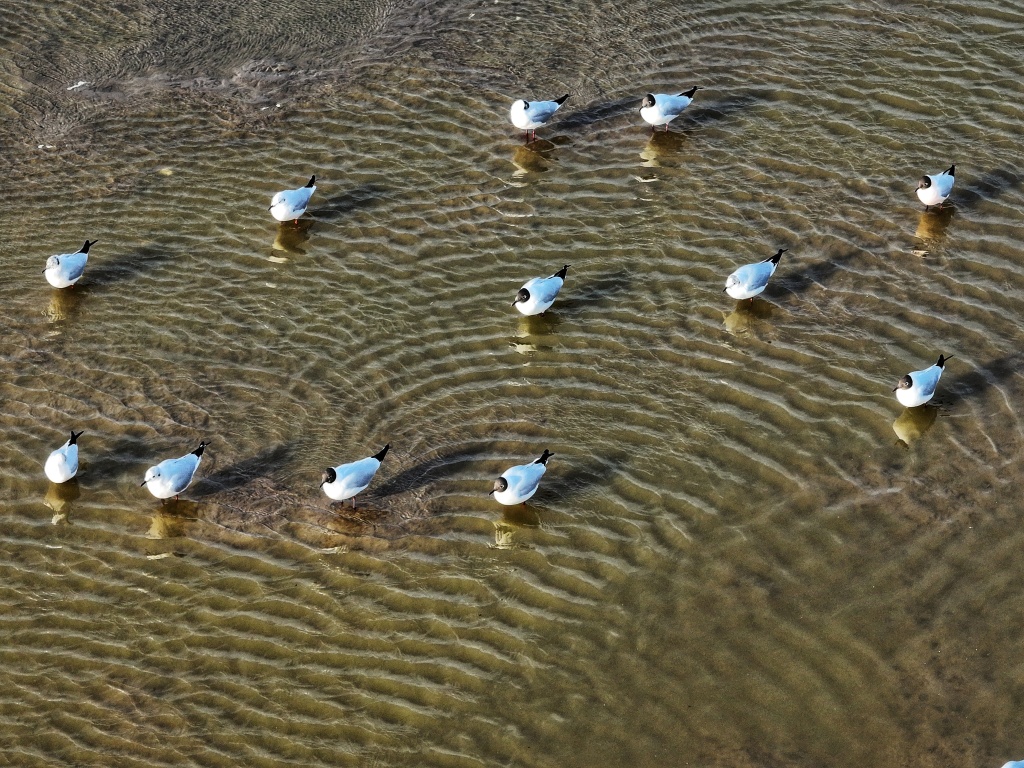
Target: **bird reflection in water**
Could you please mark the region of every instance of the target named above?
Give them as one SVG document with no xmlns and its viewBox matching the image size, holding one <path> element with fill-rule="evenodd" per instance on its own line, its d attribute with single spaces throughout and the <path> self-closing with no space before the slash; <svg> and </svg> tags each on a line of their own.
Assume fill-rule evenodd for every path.
<svg viewBox="0 0 1024 768">
<path fill-rule="evenodd" d="M 745 335 L 756 329 L 759 324 L 770 319 L 774 310 L 773 305 L 769 302 L 756 298 L 752 300 L 742 300 L 737 302 L 733 312 L 724 318 L 724 324 L 728 332 L 734 335 Z"/>
<path fill-rule="evenodd" d="M 940 248 L 947 235 L 947 230 L 955 214 L 955 208 L 948 206 L 921 212 L 915 236 L 920 242 L 920 247 L 914 250 L 915 255 L 926 257 L 933 251 Z"/>
<path fill-rule="evenodd" d="M 50 301 L 46 311 L 47 320 L 51 323 L 56 323 L 66 321 L 77 311 L 82 293 L 82 289 L 60 289 L 52 291 Z"/>
<path fill-rule="evenodd" d="M 900 444 L 905 448 L 909 448 L 910 444 L 921 438 L 933 425 L 937 417 L 939 410 L 935 405 L 927 405 L 911 408 L 907 408 L 897 417 L 892 426 Z"/>
<path fill-rule="evenodd" d="M 309 240 L 309 231 L 314 221 L 307 219 L 302 219 L 296 224 L 289 223 L 279 225 L 276 237 L 273 243 L 273 250 L 296 255 L 305 255 L 306 251 L 301 246 Z M 270 257 L 275 262 L 281 259 Z"/>
<path fill-rule="evenodd" d="M 531 173 L 541 173 L 547 171 L 551 163 L 548 157 L 555 146 L 552 142 L 544 140 L 537 140 L 528 145 L 518 145 L 513 153 L 512 162 L 516 169 L 513 175 L 518 178 Z"/>
<path fill-rule="evenodd" d="M 685 134 L 670 131 L 666 132 L 656 131 L 650 137 L 646 145 L 640 153 L 640 157 L 644 161 L 642 165 L 646 167 L 660 167 L 662 159 L 670 159 L 678 156 L 682 153 L 686 140 Z"/>
<path fill-rule="evenodd" d="M 504 508 L 501 521 L 495 521 L 495 542 L 491 547 L 495 549 L 521 549 L 529 547 L 519 540 L 519 536 L 525 528 L 540 528 L 540 517 L 536 510 L 526 505 L 518 505 Z"/>
<path fill-rule="evenodd" d="M 63 483 L 50 483 L 47 492 L 44 497 L 44 503 L 55 513 L 51 520 L 52 525 L 57 525 L 66 520 L 71 510 L 72 503 L 80 497 L 80 491 L 77 478 Z"/>
<path fill-rule="evenodd" d="M 521 317 L 518 326 L 517 337 L 509 342 L 513 350 L 521 354 L 527 354 L 538 351 L 538 349 L 549 349 L 554 345 L 546 341 L 544 337 L 555 335 L 555 331 L 562 321 L 558 315 L 550 312 L 539 315 Z"/>
</svg>

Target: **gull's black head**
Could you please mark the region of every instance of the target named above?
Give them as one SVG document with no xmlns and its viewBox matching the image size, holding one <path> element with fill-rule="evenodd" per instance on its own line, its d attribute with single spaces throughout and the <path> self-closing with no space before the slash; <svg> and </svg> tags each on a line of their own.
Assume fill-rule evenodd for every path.
<svg viewBox="0 0 1024 768">
<path fill-rule="evenodd" d="M 503 477 L 500 477 L 494 481 L 494 486 L 488 495 L 507 490 L 508 486 L 507 480 Z"/>
<path fill-rule="evenodd" d="M 322 474 L 322 481 L 320 485 L 321 487 L 325 484 L 330 484 L 335 482 L 337 478 L 336 472 L 334 468 L 326 468 Z"/>
<path fill-rule="evenodd" d="M 653 107 L 655 104 L 655 98 L 653 94 L 648 93 L 642 101 L 641 105 L 641 109 L 644 108 Z"/>
<path fill-rule="evenodd" d="M 515 306 L 517 303 L 524 302 L 528 302 L 530 298 L 530 292 L 525 288 L 521 288 L 518 292 L 515 298 L 511 304 L 511 306 Z"/>
<path fill-rule="evenodd" d="M 932 183 L 930 176 L 924 175 L 918 185 L 918 189 L 926 189 L 930 187 Z"/>
<path fill-rule="evenodd" d="M 898 382 L 897 386 L 893 389 L 893 393 L 899 389 L 909 389 L 913 387 L 913 381 L 910 375 L 908 374 L 902 377 Z"/>
</svg>

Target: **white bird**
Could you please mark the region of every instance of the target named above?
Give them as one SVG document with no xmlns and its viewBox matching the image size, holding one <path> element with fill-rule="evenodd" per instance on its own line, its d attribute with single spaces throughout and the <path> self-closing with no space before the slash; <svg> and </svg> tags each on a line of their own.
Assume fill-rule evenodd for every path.
<svg viewBox="0 0 1024 768">
<path fill-rule="evenodd" d="M 43 272 L 48 282 L 55 288 L 65 288 L 73 285 L 81 278 L 87 263 L 89 250 L 97 241 L 86 241 L 82 248 L 77 252 L 73 253 L 53 255 L 48 258 Z"/>
<path fill-rule="evenodd" d="M 693 99 L 696 91 L 703 88 L 694 86 L 688 90 L 677 95 L 665 94 L 647 94 L 643 100 L 639 111 L 642 118 L 653 127 L 664 125 L 667 132 L 669 122 L 679 116 L 685 108 L 689 106 Z"/>
<path fill-rule="evenodd" d="M 304 213 L 312 195 L 316 189 L 315 182 L 316 178 L 314 174 L 306 185 L 297 189 L 279 191 L 273 197 L 269 209 L 275 219 L 284 222 L 290 220 L 297 221 Z"/>
<path fill-rule="evenodd" d="M 51 452 L 44 465 L 44 471 L 47 477 L 51 482 L 59 484 L 68 481 L 76 475 L 79 465 L 79 454 L 77 440 L 84 432 L 75 433 L 72 429 L 70 439 L 59 448 Z"/>
<path fill-rule="evenodd" d="M 565 265 L 561 270 L 548 277 L 530 279 L 521 287 L 512 303 L 523 315 L 530 316 L 540 314 L 546 311 L 553 303 L 563 285 L 569 265 Z"/>
<path fill-rule="evenodd" d="M 770 278 L 774 274 L 782 255 L 787 249 L 780 249 L 773 257 L 757 263 L 742 266 L 732 273 L 727 279 L 724 291 L 737 300 L 751 299 L 763 292 Z"/>
<path fill-rule="evenodd" d="M 390 447 L 389 442 L 377 454 L 360 460 L 324 470 L 320 486 L 328 497 L 336 501 L 342 501 L 351 498 L 353 510 L 356 505 L 355 496 L 367 488 L 378 470 Z"/>
<path fill-rule="evenodd" d="M 530 102 L 520 99 L 513 102 L 510 114 L 511 122 L 518 128 L 527 132 L 527 140 L 532 130 L 534 139 L 536 139 L 536 128 L 546 124 L 570 95 L 565 93 L 561 98 L 551 101 L 538 101 Z"/>
<path fill-rule="evenodd" d="M 199 465 L 205 448 L 210 442 L 202 441 L 197 449 L 179 458 L 165 460 L 147 470 L 142 486 L 147 486 L 152 495 L 160 499 L 175 498 L 189 486 Z"/>
<path fill-rule="evenodd" d="M 938 174 L 923 176 L 916 191 L 919 198 L 926 208 L 941 205 L 948 197 L 953 187 L 955 179 L 955 163 L 950 168 Z"/>
<path fill-rule="evenodd" d="M 944 357 L 941 353 L 936 363 L 928 368 L 905 375 L 899 381 L 897 385 L 893 390 L 899 402 L 906 407 L 911 408 L 925 404 L 932 399 L 946 362 L 953 356 Z"/>
<path fill-rule="evenodd" d="M 494 483 L 494 487 L 488 495 L 494 494 L 495 500 L 504 505 L 514 505 L 520 503 L 524 503 L 534 495 L 546 470 L 546 463 L 553 454 L 545 449 L 542 455 L 530 464 L 513 466 L 505 471 Z"/>
</svg>

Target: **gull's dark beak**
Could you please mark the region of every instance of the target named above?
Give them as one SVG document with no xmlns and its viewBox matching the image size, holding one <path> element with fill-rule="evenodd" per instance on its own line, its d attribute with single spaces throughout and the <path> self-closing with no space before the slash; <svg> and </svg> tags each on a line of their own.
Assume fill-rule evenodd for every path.
<svg viewBox="0 0 1024 768">
<path fill-rule="evenodd" d="M 145 486 L 148 481 L 149 480 L 144 480 L 140 485 L 140 487 Z"/>
</svg>

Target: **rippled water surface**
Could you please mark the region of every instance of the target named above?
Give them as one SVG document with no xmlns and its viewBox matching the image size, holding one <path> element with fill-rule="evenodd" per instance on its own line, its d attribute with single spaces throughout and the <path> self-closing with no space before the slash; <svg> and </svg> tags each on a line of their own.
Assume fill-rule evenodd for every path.
<svg viewBox="0 0 1024 768">
<path fill-rule="evenodd" d="M 3 247 L 0 407 L 0 653 L 0 762 L 11 765 L 382 766 L 996 766 L 1024 755 L 1024 574 L 1021 490 L 1024 305 L 1021 3 L 672 3 L 364 2 L 252 4 L 246 0 L 46 3 L 6 0 L 0 39 L 0 153 Z M 329 505 L 317 487 L 321 468 L 373 454 L 389 441 L 393 449 L 356 510 Z M 212 440 L 192 488 L 163 505 L 138 486 L 147 466 L 195 447 Z M 549 449 L 555 453 L 538 493 L 525 507 L 503 508 L 486 495 L 496 475 Z M 890 392 L 900 375 L 926 366 L 951 354 L 933 408 L 905 411 Z M 526 320 L 508 306 L 520 284 L 571 264 L 562 294 L 547 315 Z M 645 92 L 677 92 L 696 84 L 705 87 L 668 133 L 652 133 L 636 112 Z M 721 293 L 726 275 L 789 248 L 764 295 L 739 304 Z M 507 120 L 513 98 L 550 98 L 572 96 L 529 145 Z M 47 255 L 76 250 L 86 238 L 99 240 L 76 288 L 52 290 L 40 274 Z M 44 478 L 41 464 L 72 428 L 84 430 L 80 477 L 58 488 Z M 271 194 L 317 174 L 318 189 L 303 220 L 278 226 L 266 212 Z M 957 163 L 956 186 L 946 210 L 924 213 L 913 192 L 919 177 Z"/>
</svg>

